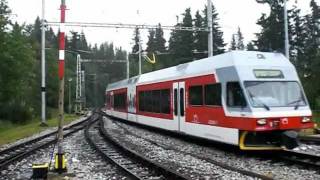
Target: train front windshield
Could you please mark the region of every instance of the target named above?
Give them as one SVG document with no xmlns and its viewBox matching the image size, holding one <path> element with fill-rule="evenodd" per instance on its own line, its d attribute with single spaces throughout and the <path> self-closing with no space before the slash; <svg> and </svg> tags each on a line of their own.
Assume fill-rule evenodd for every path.
<svg viewBox="0 0 320 180">
<path fill-rule="evenodd" d="M 265 108 L 269 110 L 270 107 L 295 107 L 296 110 L 300 106 L 306 106 L 306 101 L 301 88 L 298 82 L 286 81 L 281 81 L 277 82 L 271 81 L 245 81 L 244 83 L 250 102 L 253 107 L 260 107 Z"/>
</svg>

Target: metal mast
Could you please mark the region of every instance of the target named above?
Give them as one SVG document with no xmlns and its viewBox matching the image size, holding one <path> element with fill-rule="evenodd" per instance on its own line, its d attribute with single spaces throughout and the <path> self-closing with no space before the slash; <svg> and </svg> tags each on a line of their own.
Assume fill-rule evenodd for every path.
<svg viewBox="0 0 320 180">
<path fill-rule="evenodd" d="M 45 0 L 42 0 L 42 13 L 41 32 L 41 125 L 46 125 L 46 83 L 45 78 L 46 80 L 45 57 Z"/>
<path fill-rule="evenodd" d="M 289 44 L 288 25 L 288 21 L 287 6 L 287 0 L 284 0 L 284 23 L 285 39 L 285 55 L 288 59 L 290 58 L 289 49 L 290 45 Z"/>
<path fill-rule="evenodd" d="M 130 69 L 129 71 L 130 67 L 129 60 L 129 54 L 127 57 L 126 64 L 126 69 L 127 67 L 126 71 L 127 69 L 126 76 L 128 80 L 130 77 L 129 72 L 130 74 Z"/>
<path fill-rule="evenodd" d="M 208 57 L 213 56 L 213 35 L 212 18 L 212 7 L 211 0 L 208 0 L 207 3 L 208 4 L 207 7 L 208 29 L 209 29 L 208 38 Z"/>
<path fill-rule="evenodd" d="M 81 103 L 81 98 L 82 94 L 81 89 L 81 82 L 82 84 L 81 79 L 81 58 L 80 54 L 77 54 L 77 58 L 76 75 L 76 112 L 80 112 L 82 110 Z"/>
<path fill-rule="evenodd" d="M 142 73 L 142 68 L 141 65 L 142 67 L 141 58 L 141 53 L 142 49 L 141 44 L 140 33 L 139 36 L 139 53 L 138 51 L 139 59 L 139 75 L 143 74 Z"/>
</svg>

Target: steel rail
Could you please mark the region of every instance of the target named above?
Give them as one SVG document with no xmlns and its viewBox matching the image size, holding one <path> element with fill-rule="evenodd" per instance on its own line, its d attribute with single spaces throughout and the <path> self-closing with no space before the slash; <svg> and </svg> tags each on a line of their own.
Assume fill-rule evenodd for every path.
<svg viewBox="0 0 320 180">
<path fill-rule="evenodd" d="M 90 136 L 89 130 L 94 124 L 94 122 L 89 122 L 91 123 L 88 123 L 84 131 L 85 138 L 88 143 L 91 147 L 92 148 L 104 159 L 109 162 L 110 162 L 116 166 L 127 176 L 131 179 L 141 179 L 141 178 L 137 176 L 129 170 L 122 165 L 120 164 L 106 153 L 107 152 L 104 152 L 102 148 L 100 148 L 96 141 L 91 138 Z"/>
<path fill-rule="evenodd" d="M 147 168 L 152 170 L 153 173 L 149 174 L 153 177 L 155 176 L 160 177 L 165 177 L 165 179 L 191 179 L 185 176 L 166 167 L 161 164 L 155 162 L 136 152 L 122 145 L 113 139 L 113 137 L 108 133 L 104 127 L 104 123 L 101 119 L 101 121 L 99 121 L 99 130 L 100 134 L 104 140 L 104 142 L 109 144 L 110 143 L 114 146 L 117 152 L 121 152 L 126 157 L 132 161 L 130 162 L 135 162 L 140 165 Z M 127 168 L 128 164 L 132 166 L 134 166 L 129 163 L 124 165 L 123 164 L 119 164 L 116 159 L 107 154 L 105 148 L 99 148 L 98 145 L 95 145 L 94 149 L 96 149 L 99 154 L 105 159 L 113 163 L 117 166 L 130 177 L 133 179 L 148 179 L 148 174 L 146 177 L 146 173 L 138 173 L 131 170 Z M 96 144 L 92 139 L 90 143 L 91 145 Z M 85 138 L 90 139 L 90 136 Z M 89 132 L 86 129 L 85 132 Z"/>
<path fill-rule="evenodd" d="M 264 175 L 254 172 L 231 166 L 225 163 L 220 162 L 212 159 L 197 155 L 197 154 L 185 152 L 167 145 L 157 143 L 157 142 L 151 140 L 133 133 L 126 128 L 121 125 L 118 125 L 120 124 L 116 122 L 117 126 L 121 128 L 127 133 L 138 138 L 144 139 L 146 141 L 157 146 L 159 146 L 165 149 L 172 150 L 173 150 L 177 152 L 192 156 L 199 159 L 206 161 L 222 168 L 225 169 L 236 172 L 252 177 L 267 180 L 271 180 L 274 178 Z M 122 123 L 121 121 L 120 123 Z"/>
<path fill-rule="evenodd" d="M 279 153 L 277 157 L 278 157 L 285 160 L 291 162 L 299 164 L 297 165 L 302 165 L 308 167 L 314 168 L 319 170 L 320 166 L 320 156 L 313 154 L 305 153 L 292 150 L 284 150 L 280 152 Z"/>
<path fill-rule="evenodd" d="M 57 142 L 57 138 L 55 137 L 51 137 L 54 136 L 57 132 L 55 131 L 50 133 L 49 133 L 22 143 L 8 148 L 1 151 L 1 155 L 0 157 L 5 157 L 0 159 L 0 170 L 4 169 L 5 168 L 9 165 L 19 160 L 27 157 L 33 153 L 38 150 L 49 146 Z M 88 121 L 93 115 L 84 120 L 69 126 L 69 127 L 64 128 L 65 132 L 64 136 L 67 137 L 84 128 L 84 123 Z M 52 138 L 50 139 L 46 141 L 47 138 Z M 42 142 L 39 141 L 44 141 Z"/>
<path fill-rule="evenodd" d="M 48 137 L 51 136 L 55 135 L 57 132 L 57 130 L 55 130 L 55 131 L 47 133 L 43 135 L 36 137 L 24 142 L 17 144 L 13 146 L 11 146 L 0 151 L 0 157 L 6 154 L 11 151 L 13 151 L 20 148 L 25 146 L 28 145 L 32 144 Z M 88 122 L 87 121 L 89 117 L 81 121 L 71 125 L 64 128 L 64 130 L 67 130 L 76 126 L 78 126 L 86 122 Z"/>
<path fill-rule="evenodd" d="M 127 147 L 122 145 L 113 139 L 111 135 L 110 136 L 104 127 L 104 121 L 101 120 L 99 123 L 100 123 L 99 130 L 102 135 L 103 133 L 104 138 L 108 138 L 105 140 L 109 140 L 115 143 L 115 145 L 121 149 L 129 155 L 131 155 L 136 158 L 139 161 L 146 164 L 152 168 L 157 170 L 159 172 L 167 178 L 165 179 L 173 179 L 180 180 L 192 179 L 188 177 L 165 166 L 164 165 L 154 161 L 135 151 L 134 151 Z"/>
<path fill-rule="evenodd" d="M 300 136 L 299 139 L 301 141 L 308 144 L 315 144 L 320 145 L 320 136 Z"/>
</svg>

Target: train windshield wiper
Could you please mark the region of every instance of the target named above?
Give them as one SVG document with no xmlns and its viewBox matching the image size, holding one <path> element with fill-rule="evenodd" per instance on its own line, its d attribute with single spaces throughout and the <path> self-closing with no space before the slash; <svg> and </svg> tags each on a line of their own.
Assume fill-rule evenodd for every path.
<svg viewBox="0 0 320 180">
<path fill-rule="evenodd" d="M 263 106 L 266 110 L 270 111 L 270 107 L 263 102 L 258 98 L 255 96 L 249 91 L 248 91 L 251 98 L 255 101 L 256 101 Z M 256 99 L 253 99 L 254 98 Z"/>
<path fill-rule="evenodd" d="M 296 103 L 296 104 L 294 109 L 297 110 L 299 108 L 300 104 L 300 102 L 304 101 L 302 97 L 299 98 L 299 99 L 288 103 L 287 105 L 290 105 Z"/>
</svg>

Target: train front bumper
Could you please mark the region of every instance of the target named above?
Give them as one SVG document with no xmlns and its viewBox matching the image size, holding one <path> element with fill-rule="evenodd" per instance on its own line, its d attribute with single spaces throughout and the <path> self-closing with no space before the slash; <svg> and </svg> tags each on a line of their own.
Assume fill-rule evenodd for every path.
<svg viewBox="0 0 320 180">
<path fill-rule="evenodd" d="M 275 150 L 292 149 L 298 146 L 299 145 L 298 138 L 298 132 L 291 130 L 288 130 L 284 131 L 268 131 L 260 132 L 242 131 L 240 135 L 239 146 L 241 150 Z"/>
</svg>

